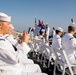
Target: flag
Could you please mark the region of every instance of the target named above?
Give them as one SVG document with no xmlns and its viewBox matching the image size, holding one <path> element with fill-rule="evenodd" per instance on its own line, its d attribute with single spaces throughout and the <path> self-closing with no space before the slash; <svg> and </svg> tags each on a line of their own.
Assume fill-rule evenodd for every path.
<svg viewBox="0 0 76 75">
<path fill-rule="evenodd" d="M 45 25 L 44 24 L 42 19 L 41 25 Z"/>
</svg>

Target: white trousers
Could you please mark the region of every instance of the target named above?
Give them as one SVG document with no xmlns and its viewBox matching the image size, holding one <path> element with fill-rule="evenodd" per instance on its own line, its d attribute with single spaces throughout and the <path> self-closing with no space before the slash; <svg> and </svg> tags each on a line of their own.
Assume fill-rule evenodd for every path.
<svg viewBox="0 0 76 75">
<path fill-rule="evenodd" d="M 30 59 L 26 58 L 27 59 L 23 59 L 19 62 L 26 65 L 27 64 L 34 64 L 34 61 Z"/>
<path fill-rule="evenodd" d="M 0 67 L 1 74 L 0 75 L 24 75 L 28 74 L 29 72 L 29 75 L 31 75 L 31 73 L 37 73 L 41 73 L 41 69 L 40 69 L 39 65 L 35 64 L 26 64 L 25 66 L 21 64 L 18 64 L 14 65 L 10 66 L 12 65 L 8 66 L 6 66 Z M 27 74 L 25 74 L 25 73 L 26 73 Z M 32 75 L 33 75 L 34 74 L 32 74 Z"/>
<path fill-rule="evenodd" d="M 49 74 L 43 73 L 24 73 L 21 75 L 47 75 Z"/>
<path fill-rule="evenodd" d="M 20 75 L 47 75 L 49 74 L 43 73 L 23 73 Z M 7 74 L 3 73 L 5 74 L 1 74 L 0 72 L 0 75 L 11 75 L 9 73 Z M 14 75 L 16 75 L 15 73 Z M 18 73 L 18 75 L 19 75 L 19 74 Z"/>
</svg>

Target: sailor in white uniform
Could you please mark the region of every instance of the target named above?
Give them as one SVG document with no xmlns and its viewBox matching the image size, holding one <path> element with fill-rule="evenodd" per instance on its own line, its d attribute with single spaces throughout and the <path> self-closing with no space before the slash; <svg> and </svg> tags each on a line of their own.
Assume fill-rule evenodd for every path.
<svg viewBox="0 0 76 75">
<path fill-rule="evenodd" d="M 52 32 L 52 37 L 54 37 L 56 33 L 55 30 L 54 26 Z"/>
<path fill-rule="evenodd" d="M 45 37 L 44 39 L 45 31 L 46 30 L 42 29 L 39 34 L 41 35 L 37 36 L 39 37 L 37 38 L 43 42 L 45 42 Z"/>
<path fill-rule="evenodd" d="M 34 37 L 34 29 L 32 28 L 29 34 L 30 34 L 30 38 L 33 39 Z"/>
<path fill-rule="evenodd" d="M 71 64 L 76 64 L 76 38 L 72 35 L 74 35 L 75 32 L 76 34 L 76 24 L 74 23 L 73 23 L 69 25 L 68 28 L 68 33 L 65 34 L 62 39 L 62 49 L 65 50 L 69 60 Z M 76 67 L 73 69 L 75 74 L 76 74 Z"/>
<path fill-rule="evenodd" d="M 14 28 L 12 24 L 10 24 L 10 29 L 8 30 L 8 34 L 6 34 L 4 35 L 5 39 L 7 39 L 10 43 L 16 47 L 18 44 L 18 40 L 14 39 L 14 36 L 12 34 L 14 30 Z"/>
<path fill-rule="evenodd" d="M 35 64 L 27 64 L 24 66 L 21 62 L 20 64 L 20 60 L 21 54 L 17 52 L 18 53 L 15 52 L 13 47 L 10 42 L 3 37 L 3 35 L 7 34 L 10 27 L 11 17 L 7 15 L 4 13 L 0 13 L 0 70 L 2 74 L 0 75 L 22 75 L 22 73 L 24 72 L 28 73 L 32 72 L 33 73 L 37 73 L 37 72 L 41 73 L 41 70 L 39 66 Z M 24 41 L 21 45 L 22 47 L 26 49 L 27 47 L 26 43 L 27 45 L 29 38 L 28 32 L 27 34 L 25 31 L 24 36 L 23 42 Z M 23 75 L 27 75 L 25 74 L 23 74 Z"/>
<path fill-rule="evenodd" d="M 27 55 L 30 50 L 31 50 L 26 43 L 26 51 L 25 48 L 22 48 L 21 44 L 18 43 L 18 40 L 14 39 L 13 35 L 12 34 L 12 33 L 14 29 L 14 28 L 11 24 L 10 30 L 9 28 L 8 34 L 5 34 L 4 37 L 6 39 L 12 44 L 16 52 L 17 50 L 17 53 L 19 48 L 21 51 L 18 51 L 22 53 L 21 56 L 22 54 L 21 62 L 24 64 L 28 63 L 33 64 L 34 64 L 33 60 L 29 59 L 28 59 Z M 20 49 L 21 48 L 23 49 Z M 25 61 L 25 59 L 26 59 L 26 60 Z"/>
<path fill-rule="evenodd" d="M 56 30 L 56 35 L 53 37 L 52 42 L 52 46 L 53 50 L 55 50 L 61 48 L 62 48 L 61 41 L 61 37 L 60 36 L 62 35 L 63 31 L 64 30 L 60 27 L 59 26 Z"/>
<path fill-rule="evenodd" d="M 50 29 L 47 23 L 46 25 L 46 30 L 45 28 L 46 32 L 45 30 L 46 34 L 45 32 L 46 36 L 46 41 L 50 40 L 49 39 Z"/>
</svg>

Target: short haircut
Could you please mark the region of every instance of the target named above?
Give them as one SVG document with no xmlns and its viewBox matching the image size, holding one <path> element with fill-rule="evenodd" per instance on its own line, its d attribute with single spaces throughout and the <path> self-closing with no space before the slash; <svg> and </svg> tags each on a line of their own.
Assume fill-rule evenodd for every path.
<svg viewBox="0 0 76 75">
<path fill-rule="evenodd" d="M 69 26 L 68 27 L 68 32 L 72 32 L 73 31 L 74 32 L 75 31 L 75 27 Z"/>
<path fill-rule="evenodd" d="M 56 34 L 57 34 L 61 31 L 58 30 L 56 30 Z"/>
<path fill-rule="evenodd" d="M 40 33 L 41 36 L 43 32 L 44 33 L 43 31 L 42 31 L 38 32 Z"/>
</svg>

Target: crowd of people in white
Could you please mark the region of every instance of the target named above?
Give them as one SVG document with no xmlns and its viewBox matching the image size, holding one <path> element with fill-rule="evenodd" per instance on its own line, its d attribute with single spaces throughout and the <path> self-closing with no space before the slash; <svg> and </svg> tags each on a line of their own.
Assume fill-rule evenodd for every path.
<svg viewBox="0 0 76 75">
<path fill-rule="evenodd" d="M 35 64 L 33 60 L 28 58 L 28 53 L 31 52 L 35 52 L 38 56 L 39 57 L 40 54 L 41 54 L 43 58 L 44 57 L 44 61 L 42 57 L 41 59 L 38 58 L 38 60 L 42 63 L 43 63 L 43 66 L 45 66 L 45 61 L 46 63 L 45 58 L 47 58 L 49 60 L 47 68 L 48 67 L 49 67 L 51 60 L 52 58 L 55 62 L 56 57 L 55 53 L 56 49 L 62 50 L 66 50 L 65 51 L 68 57 L 70 63 L 72 64 L 76 64 L 76 56 L 75 52 L 76 46 L 76 40 L 74 36 L 73 36 L 76 31 L 76 25 L 72 20 L 72 25 L 71 23 L 68 27 L 68 31 L 62 38 L 61 36 L 63 32 L 63 29 L 60 27 L 57 28 L 53 30 L 52 44 L 50 46 L 49 41 L 49 35 L 50 29 L 48 25 L 49 24 L 46 24 L 46 28 L 44 29 L 40 29 L 39 33 L 36 35 L 34 35 L 34 30 L 32 29 L 28 35 L 28 32 L 24 32 L 19 35 L 19 39 L 14 39 L 13 35 L 12 35 L 14 28 L 12 24 L 11 23 L 11 17 L 4 13 L 0 12 L 0 74 L 3 75 L 18 75 L 16 74 L 21 75 L 47 75 L 46 73 L 42 73 L 41 70 L 40 66 L 37 64 Z M 73 68 L 74 74 L 76 74 L 76 69 L 75 67 Z"/>
<path fill-rule="evenodd" d="M 22 37 L 22 41 L 18 40 L 18 41 L 13 39 L 12 37 L 12 33 L 11 35 L 13 28 L 11 24 L 11 17 L 4 13 L 0 12 L 0 74 L 3 75 L 48 75 L 44 73 L 41 73 L 41 69 L 40 69 L 39 65 L 35 64 L 34 63 L 32 60 L 27 58 L 27 55 L 30 50 L 29 46 L 27 45 L 29 41 L 30 37 L 28 33 L 26 32 L 23 33 Z M 17 50 L 15 51 L 14 49 L 16 48 Z"/>
<path fill-rule="evenodd" d="M 56 57 L 56 52 L 57 48 L 59 50 L 65 51 L 67 55 L 69 61 L 71 65 L 76 65 L 76 37 L 75 39 L 74 35 L 76 32 L 76 25 L 73 20 L 72 18 L 71 21 L 72 23 L 68 25 L 68 32 L 66 32 L 62 37 L 63 31 L 64 30 L 60 27 L 55 28 L 57 29 L 53 28 L 53 32 L 52 35 L 53 33 L 52 38 L 52 42 L 50 50 L 49 48 L 50 51 L 49 52 L 48 49 L 46 49 L 48 47 L 45 48 L 44 46 L 43 49 L 41 47 L 40 51 L 41 49 L 43 52 L 43 54 L 45 49 L 46 50 L 47 50 L 47 52 L 45 51 L 45 54 L 48 52 L 47 56 L 49 55 L 49 56 L 50 58 L 51 57 L 55 60 L 57 56 Z M 38 35 L 38 39 L 42 39 L 42 38 L 44 35 L 45 33 L 45 39 L 44 37 L 45 41 L 44 41 L 46 45 L 48 44 L 49 46 L 49 39 L 47 37 L 49 36 L 46 36 L 50 34 L 46 33 L 46 29 L 44 30 L 42 29 L 39 36 Z M 74 66 L 73 68 L 72 66 L 73 74 L 76 74 L 76 67 Z M 48 28 L 47 30 L 49 31 L 50 29 L 48 27 L 48 25 L 45 26 Z M 51 59 L 49 58 L 50 60 L 51 62 Z M 42 36 L 41 34 L 42 32 Z M 41 44 L 40 46 L 42 46 Z M 49 54 L 49 53 L 50 52 L 50 55 Z"/>
</svg>

